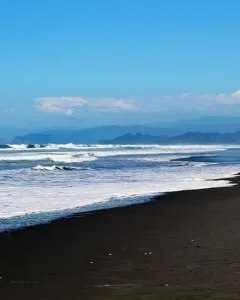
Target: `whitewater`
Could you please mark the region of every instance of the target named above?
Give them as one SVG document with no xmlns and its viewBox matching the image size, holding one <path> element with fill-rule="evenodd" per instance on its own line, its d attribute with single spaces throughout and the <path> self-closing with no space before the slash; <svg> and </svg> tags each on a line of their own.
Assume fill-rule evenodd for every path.
<svg viewBox="0 0 240 300">
<path fill-rule="evenodd" d="M 156 195 L 160 195 L 166 192 L 224 186 L 231 185 L 227 180 L 214 181 L 213 179 L 226 178 L 234 175 L 239 172 L 240 145 L 100 145 L 50 144 L 46 145 L 8 145 L 0 149 L 0 232 L 43 223 L 80 212 L 90 212 L 96 210 L 142 203 L 150 200 Z"/>
</svg>

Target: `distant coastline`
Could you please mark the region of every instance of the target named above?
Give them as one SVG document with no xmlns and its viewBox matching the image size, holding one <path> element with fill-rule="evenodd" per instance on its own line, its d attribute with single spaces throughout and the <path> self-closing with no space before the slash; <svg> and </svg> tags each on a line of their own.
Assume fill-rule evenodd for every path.
<svg viewBox="0 0 240 300">
<path fill-rule="evenodd" d="M 140 133 L 126 133 L 122 135 L 118 136 L 118 132 L 115 133 L 116 137 L 109 139 L 105 139 L 95 140 L 95 144 L 99 143 L 102 144 L 164 144 L 168 145 L 175 144 L 236 144 L 240 143 L 240 130 L 228 133 L 209 132 L 211 133 L 195 132 L 186 132 L 186 133 L 170 137 L 165 135 L 155 135 Z M 36 146 L 44 148 L 46 144 L 53 143 L 51 144 L 66 143 L 84 144 L 88 143 L 91 144 L 94 140 L 91 141 L 89 137 L 86 133 L 76 132 L 69 133 L 69 137 L 66 133 L 62 135 L 60 131 L 52 135 L 40 134 L 42 133 L 34 134 L 30 134 L 25 136 L 17 137 L 13 139 L 12 144 L 27 144 L 29 148 L 35 148 L 35 144 Z M 10 144 L 5 144 L 0 146 L 1 149 L 11 147 Z M 110 135 L 114 135 L 113 131 Z"/>
</svg>

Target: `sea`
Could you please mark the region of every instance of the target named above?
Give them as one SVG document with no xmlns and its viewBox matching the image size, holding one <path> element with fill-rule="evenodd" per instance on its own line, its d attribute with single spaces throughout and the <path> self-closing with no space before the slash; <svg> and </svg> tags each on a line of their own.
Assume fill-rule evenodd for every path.
<svg viewBox="0 0 240 300">
<path fill-rule="evenodd" d="M 62 217 L 67 217 L 76 213 L 137 204 L 152 200 L 157 195 L 175 191 L 224 186 L 231 185 L 227 180 L 212 180 L 230 177 L 238 173 L 240 169 L 240 145 L 100 145 L 50 144 L 45 146 L 37 145 L 10 145 L 0 146 L 0 232 L 46 223 Z"/>
</svg>

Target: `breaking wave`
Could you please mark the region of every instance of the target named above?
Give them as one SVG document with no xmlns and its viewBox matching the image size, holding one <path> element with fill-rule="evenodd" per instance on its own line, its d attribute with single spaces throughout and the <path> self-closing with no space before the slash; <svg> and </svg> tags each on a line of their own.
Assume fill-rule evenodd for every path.
<svg viewBox="0 0 240 300">
<path fill-rule="evenodd" d="M 230 145 L 232 146 L 226 145 L 160 145 L 156 144 L 150 145 L 142 144 L 135 145 L 131 144 L 127 145 L 109 144 L 105 145 L 101 144 L 78 144 L 68 143 L 66 144 L 6 144 L 0 145 L 0 150 L 19 150 L 17 151 L 26 150 L 38 150 L 40 149 L 53 150 L 70 149 L 75 150 L 79 149 L 80 150 L 97 149 L 101 150 L 102 149 L 106 149 L 110 150 L 112 149 L 129 150 L 152 149 L 158 149 L 164 153 L 169 153 L 177 151 L 185 151 L 189 152 L 202 151 L 204 152 L 209 151 L 217 151 L 226 150 L 226 148 L 235 148 L 240 146 L 238 145 Z"/>
<path fill-rule="evenodd" d="M 34 167 L 33 166 L 32 170 L 41 171 L 71 171 L 78 170 L 80 169 L 76 167 L 64 166 L 59 166 L 55 165 L 51 166 L 46 166 L 38 165 Z"/>
<path fill-rule="evenodd" d="M 46 161 L 57 162 L 62 163 L 60 162 L 67 163 L 76 163 L 95 160 L 98 158 L 91 153 L 80 153 L 76 154 L 72 153 L 47 153 L 29 154 L 25 154 L 26 153 L 23 154 L 0 156 L 0 161 L 8 162 L 29 161 Z"/>
<path fill-rule="evenodd" d="M 54 219 L 78 212 L 83 212 L 139 203 L 150 200 L 153 195 L 189 189 L 196 189 L 231 185 L 230 181 L 214 181 L 212 179 L 227 178 L 239 172 L 240 154 L 239 150 L 228 152 L 219 152 L 235 147 L 223 145 L 80 145 L 71 144 L 59 145 L 52 144 L 40 149 L 41 145 L 35 146 L 40 148 L 31 148 L 27 145 L 11 145 L 11 149 L 2 147 L 0 154 L 0 173 L 1 177 L 0 192 L 0 232 L 16 228 L 49 222 Z M 94 160 L 92 163 L 80 163 Z"/>
</svg>

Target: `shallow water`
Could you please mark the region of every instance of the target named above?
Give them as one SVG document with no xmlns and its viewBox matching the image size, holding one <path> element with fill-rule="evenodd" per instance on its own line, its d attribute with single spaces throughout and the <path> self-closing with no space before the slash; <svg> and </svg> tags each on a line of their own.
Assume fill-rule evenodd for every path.
<svg viewBox="0 0 240 300">
<path fill-rule="evenodd" d="M 239 146 L 217 145 L 173 145 L 169 146 L 151 145 L 69 145 L 49 145 L 45 148 L 36 147 L 28 150 L 26 145 L 14 145 L 9 149 L 0 150 L 0 231 L 47 222 L 60 217 L 77 212 L 135 204 L 151 200 L 151 196 L 166 192 L 228 185 L 228 181 L 210 181 L 208 180 L 232 176 L 239 171 L 240 151 Z"/>
</svg>

